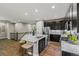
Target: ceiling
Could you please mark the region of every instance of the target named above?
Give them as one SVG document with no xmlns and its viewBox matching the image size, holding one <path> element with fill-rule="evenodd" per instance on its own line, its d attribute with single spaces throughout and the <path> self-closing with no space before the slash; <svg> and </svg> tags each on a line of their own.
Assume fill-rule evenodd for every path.
<svg viewBox="0 0 79 59">
<path fill-rule="evenodd" d="M 65 15 L 67 11 L 70 4 L 71 3 L 0 3 L 0 20 L 7 20 L 15 22 L 21 22 L 32 23 L 39 20 L 48 20 L 53 19 L 51 20 L 61 18 L 65 17 Z"/>
</svg>

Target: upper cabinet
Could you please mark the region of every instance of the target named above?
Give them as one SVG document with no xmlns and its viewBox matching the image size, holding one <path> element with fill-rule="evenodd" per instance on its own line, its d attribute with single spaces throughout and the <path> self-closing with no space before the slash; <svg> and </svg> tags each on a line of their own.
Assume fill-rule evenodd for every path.
<svg viewBox="0 0 79 59">
<path fill-rule="evenodd" d="M 51 30 L 64 30 L 65 28 L 64 24 L 65 26 L 65 21 L 59 21 L 55 22 L 51 21 L 52 22 L 44 22 L 44 26 L 46 27 L 50 27 Z"/>
</svg>

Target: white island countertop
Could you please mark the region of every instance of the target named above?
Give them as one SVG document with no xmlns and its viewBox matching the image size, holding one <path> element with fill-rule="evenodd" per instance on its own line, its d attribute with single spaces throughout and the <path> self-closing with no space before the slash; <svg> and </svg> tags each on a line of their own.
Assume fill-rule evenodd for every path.
<svg viewBox="0 0 79 59">
<path fill-rule="evenodd" d="M 65 41 L 61 41 L 61 50 L 64 51 L 71 53 L 78 55 L 79 55 L 79 45 L 75 45 L 67 42 Z"/>
<path fill-rule="evenodd" d="M 46 39 L 47 35 L 43 35 L 37 34 L 39 35 L 34 35 L 34 36 L 30 34 L 26 34 L 22 39 L 22 40 L 31 41 L 29 42 L 34 42 L 38 41 L 43 38 L 45 37 Z"/>
</svg>

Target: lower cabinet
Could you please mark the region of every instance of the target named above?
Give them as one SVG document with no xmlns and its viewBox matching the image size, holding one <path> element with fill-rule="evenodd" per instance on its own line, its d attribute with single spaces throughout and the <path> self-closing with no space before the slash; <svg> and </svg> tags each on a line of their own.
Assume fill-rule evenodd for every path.
<svg viewBox="0 0 79 59">
<path fill-rule="evenodd" d="M 38 48 L 39 54 L 44 50 L 45 46 L 45 38 L 44 38 L 40 40 L 39 40 L 38 44 Z"/>
<path fill-rule="evenodd" d="M 78 56 L 78 55 L 71 53 L 64 51 L 62 51 L 62 56 Z"/>
<path fill-rule="evenodd" d="M 60 40 L 61 35 L 56 35 L 50 34 L 50 41 L 52 41 L 59 42 Z"/>
</svg>

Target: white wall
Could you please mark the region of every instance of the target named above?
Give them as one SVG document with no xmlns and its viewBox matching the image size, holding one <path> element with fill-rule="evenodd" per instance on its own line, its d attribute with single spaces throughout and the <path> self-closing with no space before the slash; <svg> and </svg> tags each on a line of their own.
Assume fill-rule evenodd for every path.
<svg viewBox="0 0 79 59">
<path fill-rule="evenodd" d="M 10 23 L 6 23 L 6 26 L 7 38 L 10 39 L 10 33 L 14 33 L 15 31 L 15 24 Z"/>
<path fill-rule="evenodd" d="M 42 21 L 40 21 L 36 23 L 36 34 L 42 34 L 43 32 L 42 33 L 44 26 L 44 22 Z"/>
<path fill-rule="evenodd" d="M 27 24 L 17 23 L 15 25 L 15 31 L 18 32 L 25 32 L 27 28 L 26 25 Z"/>
<path fill-rule="evenodd" d="M 5 29 L 6 25 L 6 24 L 2 22 L 0 22 L 0 39 L 6 38 L 7 37 L 6 33 L 6 29 L 5 31 L 6 27 Z"/>
<path fill-rule="evenodd" d="M 31 24 L 27 24 L 27 30 L 28 32 L 32 32 L 32 25 Z"/>
<path fill-rule="evenodd" d="M 10 39 L 10 33 L 19 32 L 20 33 L 24 32 L 28 32 L 32 31 L 32 29 L 31 24 L 27 24 L 19 23 L 14 24 L 10 23 L 7 23 L 6 26 L 7 38 Z"/>
<path fill-rule="evenodd" d="M 26 24 L 20 23 L 16 23 L 15 26 L 15 31 L 18 32 L 31 32 L 32 31 L 32 27 L 31 24 Z"/>
<path fill-rule="evenodd" d="M 10 33 L 15 32 L 15 24 L 11 23 L 7 23 L 1 22 L 0 25 L 0 27 L 2 26 L 6 27 L 4 29 L 5 31 L 4 32 L 0 32 L 0 38 L 6 38 L 10 39 Z M 1 28 L 0 29 L 1 31 Z M 3 29 L 2 28 L 2 30 L 3 30 Z"/>
</svg>

